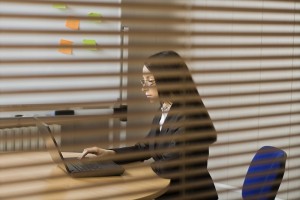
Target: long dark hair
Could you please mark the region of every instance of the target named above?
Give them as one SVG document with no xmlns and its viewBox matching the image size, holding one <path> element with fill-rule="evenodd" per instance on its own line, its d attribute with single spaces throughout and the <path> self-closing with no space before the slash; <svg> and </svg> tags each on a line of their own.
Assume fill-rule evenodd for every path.
<svg viewBox="0 0 300 200">
<path fill-rule="evenodd" d="M 186 125 L 185 128 L 187 130 L 202 130 L 210 131 L 204 135 L 206 138 L 200 138 L 201 142 L 205 141 L 210 143 L 216 141 L 216 134 L 214 126 L 207 111 L 199 94 L 196 86 L 194 82 L 191 74 L 186 64 L 179 54 L 173 51 L 163 51 L 150 56 L 144 64 L 155 78 L 156 86 L 158 90 L 159 98 L 163 101 L 168 100 L 177 106 L 184 106 L 186 109 L 183 110 L 193 110 L 198 112 L 193 112 L 186 115 L 186 120 L 199 120 L 199 124 L 201 123 L 201 120 L 209 120 L 202 125 Z M 200 108 L 202 110 L 197 110 Z M 180 112 L 181 110 L 177 111 Z"/>
<path fill-rule="evenodd" d="M 163 51 L 150 56 L 144 63 L 150 72 L 154 76 L 160 99 L 164 100 L 169 99 L 173 102 L 186 102 L 184 103 L 192 102 L 196 102 L 200 100 L 200 97 L 190 72 L 186 64 L 181 56 L 177 53 L 173 51 Z"/>
</svg>

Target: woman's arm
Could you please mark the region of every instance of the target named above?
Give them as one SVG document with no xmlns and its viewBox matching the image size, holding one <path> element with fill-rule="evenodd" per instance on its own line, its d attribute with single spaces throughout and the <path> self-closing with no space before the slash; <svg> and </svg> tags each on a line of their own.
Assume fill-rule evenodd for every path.
<svg viewBox="0 0 300 200">
<path fill-rule="evenodd" d="M 152 125 L 154 128 L 151 129 L 146 137 L 146 142 L 140 143 L 138 143 L 133 146 L 118 148 L 116 148 L 110 149 L 116 152 L 118 154 L 123 154 L 122 159 L 117 159 L 119 160 L 115 162 L 122 163 L 126 163 L 138 161 L 143 161 L 151 158 L 153 156 L 152 155 L 149 142 L 147 142 L 147 138 L 151 138 L 155 137 L 156 133 L 156 129 L 155 126 L 156 124 L 157 126 L 160 119 L 161 118 L 156 116 L 156 117 L 153 118 Z"/>
<path fill-rule="evenodd" d="M 151 155 L 149 151 L 149 144 L 147 143 L 137 143 L 136 145 L 127 147 L 117 148 L 109 149 L 115 152 L 119 155 L 122 154 L 122 156 L 116 160 L 115 161 L 115 162 L 124 164 L 125 163 L 135 162 L 139 161 L 143 161 L 151 158 Z"/>
<path fill-rule="evenodd" d="M 104 149 L 97 147 L 93 147 L 85 148 L 79 158 L 81 159 L 85 157 L 89 154 L 93 154 L 97 156 L 102 157 L 111 156 L 117 154 L 123 154 L 122 158 L 117 159 L 116 162 L 121 163 L 126 163 L 138 161 L 143 161 L 148 159 L 152 156 L 149 153 L 149 146 L 150 145 L 146 144 L 139 143 L 133 146 L 118 148 L 108 149 Z"/>
</svg>

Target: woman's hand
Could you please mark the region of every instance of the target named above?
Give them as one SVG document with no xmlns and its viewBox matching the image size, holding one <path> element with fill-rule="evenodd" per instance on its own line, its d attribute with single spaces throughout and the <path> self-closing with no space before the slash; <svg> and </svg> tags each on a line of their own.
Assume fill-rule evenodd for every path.
<svg viewBox="0 0 300 200">
<path fill-rule="evenodd" d="M 112 150 L 103 149 L 98 147 L 89 147 L 91 148 L 87 148 L 83 150 L 82 155 L 78 158 L 81 159 L 85 157 L 87 156 L 85 155 L 92 154 L 93 154 L 100 157 L 112 155 L 116 154 L 116 152 Z"/>
</svg>

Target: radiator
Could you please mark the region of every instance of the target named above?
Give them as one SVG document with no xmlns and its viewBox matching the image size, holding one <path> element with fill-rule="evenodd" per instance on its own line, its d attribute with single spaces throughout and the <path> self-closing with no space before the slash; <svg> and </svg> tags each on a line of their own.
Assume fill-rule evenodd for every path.
<svg viewBox="0 0 300 200">
<path fill-rule="evenodd" d="M 45 149 L 45 146 L 44 141 L 41 135 L 39 134 L 38 129 L 36 126 L 30 126 L 26 127 L 8 128 L 0 129 L 0 151 L 17 151 L 36 150 L 40 150 Z M 61 142 L 61 138 L 60 134 L 61 130 L 61 126 L 56 124 L 51 124 L 53 125 L 49 125 L 50 128 L 55 137 L 58 144 L 60 147 Z"/>
</svg>

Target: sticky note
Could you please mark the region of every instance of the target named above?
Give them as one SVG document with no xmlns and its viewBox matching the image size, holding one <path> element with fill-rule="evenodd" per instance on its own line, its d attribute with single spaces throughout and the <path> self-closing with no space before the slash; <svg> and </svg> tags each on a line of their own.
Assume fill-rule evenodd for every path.
<svg viewBox="0 0 300 200">
<path fill-rule="evenodd" d="M 59 51 L 60 52 L 64 54 L 72 55 L 71 54 L 73 53 L 73 49 L 72 46 L 73 42 L 68 40 L 62 39 L 60 41 L 60 46 L 64 46 L 60 48 Z"/>
<path fill-rule="evenodd" d="M 68 19 L 65 24 L 66 27 L 71 29 L 74 30 L 79 30 L 79 28 L 80 20 L 74 19 Z"/>
<path fill-rule="evenodd" d="M 88 12 L 88 16 L 92 18 L 98 18 L 96 19 L 98 20 L 95 19 L 95 23 L 96 22 L 100 23 L 101 21 L 101 19 L 99 19 L 103 16 L 99 13 L 95 12 L 90 12 L 89 14 Z"/>
<path fill-rule="evenodd" d="M 97 44 L 95 40 L 88 39 L 84 39 L 83 42 L 84 45 L 88 45 L 90 50 L 95 50 L 93 51 L 97 50 Z"/>
<path fill-rule="evenodd" d="M 57 9 L 62 9 L 63 10 L 67 9 L 67 5 L 63 4 L 53 4 L 53 7 Z"/>
</svg>

